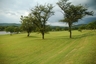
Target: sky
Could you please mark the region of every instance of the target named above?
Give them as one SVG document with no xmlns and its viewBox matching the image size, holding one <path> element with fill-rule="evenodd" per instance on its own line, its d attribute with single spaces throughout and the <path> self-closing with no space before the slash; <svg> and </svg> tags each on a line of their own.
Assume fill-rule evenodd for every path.
<svg viewBox="0 0 96 64">
<path fill-rule="evenodd" d="M 26 16 L 29 14 L 30 10 L 30 9 L 35 8 L 33 7 L 37 5 L 38 2 L 39 6 L 41 3 L 43 5 L 49 3 L 49 4 L 53 4 L 54 7 L 53 10 L 55 13 L 55 15 L 51 16 L 47 22 L 47 24 L 55 26 L 67 26 L 67 23 L 58 22 L 59 20 L 63 18 L 63 16 L 61 12 L 61 10 L 56 3 L 60 0 L 0 0 L 0 23 L 20 23 L 21 20 L 20 19 L 21 15 Z M 92 16 L 86 16 L 83 18 L 79 20 L 77 24 L 88 23 L 88 22 L 96 20 L 96 0 L 70 0 L 68 1 L 73 3 L 72 4 L 76 5 L 83 4 L 81 5 L 86 5 L 87 6 L 89 11 L 94 11 L 94 15 Z"/>
</svg>

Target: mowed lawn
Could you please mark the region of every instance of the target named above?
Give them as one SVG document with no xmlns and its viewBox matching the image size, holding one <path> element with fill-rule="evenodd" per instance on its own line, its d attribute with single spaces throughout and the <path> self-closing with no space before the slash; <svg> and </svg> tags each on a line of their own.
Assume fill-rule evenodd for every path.
<svg viewBox="0 0 96 64">
<path fill-rule="evenodd" d="M 87 31 L 83 31 L 82 33 L 77 31 L 73 31 L 73 37 L 71 40 L 69 37 L 69 32 L 67 31 L 49 32 L 51 33 L 45 35 L 45 39 L 43 41 L 41 38 L 41 34 L 33 33 L 31 33 L 30 37 L 26 37 L 27 33 L 17 34 L 11 35 L 13 36 L 7 35 L 0 35 L 0 64 L 96 64 L 96 31 L 91 31 L 85 30 Z"/>
</svg>

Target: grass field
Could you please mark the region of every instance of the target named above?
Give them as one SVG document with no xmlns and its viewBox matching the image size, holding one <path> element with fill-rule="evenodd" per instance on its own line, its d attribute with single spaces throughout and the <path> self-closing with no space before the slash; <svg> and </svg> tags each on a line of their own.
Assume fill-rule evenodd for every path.
<svg viewBox="0 0 96 64">
<path fill-rule="evenodd" d="M 70 32 L 66 31 L 50 32 L 50 34 L 46 34 L 44 40 L 41 39 L 41 35 L 36 33 L 32 33 L 30 37 L 26 37 L 27 34 L 23 33 L 24 34 L 15 34 L 11 36 L 9 35 L 0 35 L 0 64 L 96 64 L 96 31 L 86 31 L 88 30 L 82 32 L 82 33 L 77 31 L 73 31 L 73 37 L 71 40 L 69 37 L 69 33 Z"/>
</svg>

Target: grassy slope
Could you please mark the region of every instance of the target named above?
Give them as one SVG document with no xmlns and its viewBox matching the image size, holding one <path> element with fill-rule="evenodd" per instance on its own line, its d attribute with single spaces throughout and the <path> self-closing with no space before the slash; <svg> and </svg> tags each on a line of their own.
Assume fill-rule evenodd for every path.
<svg viewBox="0 0 96 64">
<path fill-rule="evenodd" d="M 96 33 L 93 31 L 85 31 L 82 33 L 81 33 L 77 31 L 73 31 L 73 38 L 71 39 L 69 39 L 69 33 L 65 31 L 60 31 L 62 32 L 51 32 L 50 34 L 46 34 L 45 36 L 45 40 L 43 40 L 42 41 L 41 36 L 40 34 L 32 33 L 30 37 L 26 37 L 26 34 L 20 34 L 11 36 L 9 35 L 1 35 L 0 38 L 0 64 L 96 64 Z"/>
</svg>

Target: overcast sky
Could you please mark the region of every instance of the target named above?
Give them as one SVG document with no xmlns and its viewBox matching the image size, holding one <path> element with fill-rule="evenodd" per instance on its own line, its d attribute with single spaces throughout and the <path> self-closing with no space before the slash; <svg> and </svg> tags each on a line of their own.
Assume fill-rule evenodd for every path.
<svg viewBox="0 0 96 64">
<path fill-rule="evenodd" d="M 0 23 L 20 23 L 20 17 L 21 15 L 25 16 L 29 14 L 27 13 L 29 13 L 31 8 L 35 8 L 33 7 L 37 5 L 38 2 L 38 4 L 42 4 L 42 5 L 46 3 L 53 4 L 53 6 L 55 6 L 53 9 L 55 13 L 56 14 L 49 18 L 49 19 L 47 23 L 48 24 L 56 26 L 65 26 L 68 24 L 59 22 L 58 21 L 63 18 L 63 16 L 61 12 L 60 13 L 61 10 L 56 3 L 59 1 L 57 0 L 0 0 Z M 68 1 L 72 2 L 72 4 L 76 5 L 80 4 L 84 5 L 88 5 L 87 6 L 90 11 L 94 11 L 94 16 L 87 16 L 85 17 L 81 20 L 79 20 L 79 24 L 82 23 L 90 22 L 91 21 L 96 20 L 96 0 L 70 0 Z"/>
</svg>

